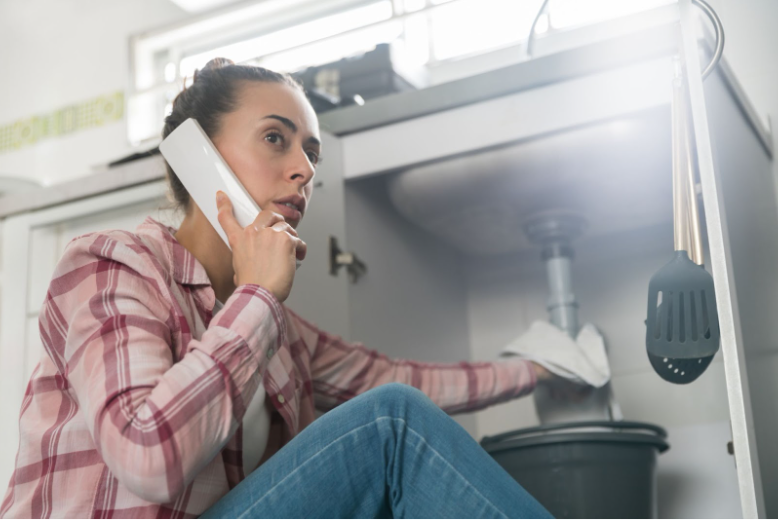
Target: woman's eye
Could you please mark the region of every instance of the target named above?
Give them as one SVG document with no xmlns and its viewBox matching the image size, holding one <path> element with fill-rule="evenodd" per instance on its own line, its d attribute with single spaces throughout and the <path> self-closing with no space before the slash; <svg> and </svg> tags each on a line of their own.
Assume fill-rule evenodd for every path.
<svg viewBox="0 0 778 521">
<path fill-rule="evenodd" d="M 319 161 L 319 156 L 316 152 L 310 151 L 307 154 L 310 161 L 313 165 L 317 165 Z"/>
<path fill-rule="evenodd" d="M 275 132 L 268 134 L 265 138 L 265 140 L 272 144 L 282 144 L 284 139 L 282 135 L 276 132 Z"/>
</svg>

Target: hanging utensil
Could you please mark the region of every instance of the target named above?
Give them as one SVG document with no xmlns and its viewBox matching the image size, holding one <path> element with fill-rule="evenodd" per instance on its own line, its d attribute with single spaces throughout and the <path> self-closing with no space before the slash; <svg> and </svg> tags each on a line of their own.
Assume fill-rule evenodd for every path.
<svg viewBox="0 0 778 521">
<path fill-rule="evenodd" d="M 656 372 L 667 381 L 680 384 L 692 382 L 705 371 L 719 347 L 720 337 L 713 278 L 702 266 L 702 245 L 697 204 L 694 159 L 690 136 L 683 78 L 677 66 L 673 86 L 672 120 L 673 134 L 673 196 L 675 257 L 651 278 L 649 286 L 646 344 L 649 359 Z M 696 263 L 689 259 L 690 254 Z"/>
</svg>

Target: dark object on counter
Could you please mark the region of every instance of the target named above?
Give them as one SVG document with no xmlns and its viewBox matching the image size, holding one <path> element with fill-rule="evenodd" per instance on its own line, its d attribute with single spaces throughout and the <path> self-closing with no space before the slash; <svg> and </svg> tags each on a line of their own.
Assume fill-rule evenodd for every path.
<svg viewBox="0 0 778 521">
<path fill-rule="evenodd" d="M 316 112 L 321 113 L 336 108 L 355 104 L 360 102 L 394 93 L 415 90 L 414 86 L 397 72 L 393 63 L 389 44 L 379 44 L 373 50 L 355 57 L 345 58 L 325 65 L 310 67 L 291 75 L 302 83 Z"/>
<path fill-rule="evenodd" d="M 126 163 L 160 154 L 158 147 L 142 152 L 135 153 L 121 158 L 108 163 L 108 167 L 112 168 Z"/>
<path fill-rule="evenodd" d="M 557 518 L 657 518 L 656 485 L 656 467 L 657 455 L 668 450 L 667 433 L 660 427 L 646 423 L 630 422 L 594 421 L 551 425 L 513 431 L 483 439 L 480 444 L 512 477 Z"/>
</svg>

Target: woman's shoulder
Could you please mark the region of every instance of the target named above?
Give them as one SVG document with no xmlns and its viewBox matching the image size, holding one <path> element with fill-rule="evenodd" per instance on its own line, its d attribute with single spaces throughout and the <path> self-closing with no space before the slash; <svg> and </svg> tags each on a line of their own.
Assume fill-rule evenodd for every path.
<svg viewBox="0 0 778 521">
<path fill-rule="evenodd" d="M 132 316 L 134 321 L 151 319 L 167 325 L 174 323 L 170 320 L 174 298 L 167 283 L 171 278 L 142 237 L 142 229 L 136 233 L 125 230 L 112 229 L 87 233 L 74 238 L 69 242 L 55 268 L 39 318 L 40 331 L 46 331 L 44 346 L 56 365 L 66 357 L 66 344 L 79 345 L 85 344 L 97 330 L 104 331 L 103 326 L 107 318 L 121 315 Z M 67 374 L 67 367 L 57 365 L 62 374 Z M 111 326 L 121 323 L 114 321 Z"/>
<path fill-rule="evenodd" d="M 153 248 L 153 241 L 145 237 L 140 226 L 135 232 L 117 229 L 105 230 L 87 233 L 74 238 L 68 243 L 56 266 L 50 282 L 46 304 L 52 303 L 58 308 L 77 309 L 79 304 L 91 299 L 95 293 L 101 293 L 106 298 L 135 298 L 141 295 L 140 300 L 157 315 L 164 315 L 170 308 L 174 297 L 170 288 L 173 277 L 164 259 L 160 260 Z"/>
<path fill-rule="evenodd" d="M 88 258 L 121 260 L 127 257 L 133 257 L 144 254 L 144 249 L 148 251 L 138 235 L 126 230 L 112 229 L 86 233 L 74 238 L 66 245 L 63 255 L 63 259 L 68 257 L 90 259 Z"/>
<path fill-rule="evenodd" d="M 167 280 L 168 276 L 164 263 L 160 262 L 159 255 L 144 235 L 140 228 L 134 232 L 118 229 L 101 230 L 80 235 L 72 239 L 66 246 L 62 256 L 56 267 L 55 275 L 82 269 L 88 266 L 93 266 L 97 263 L 116 263 L 121 264 L 144 276 L 161 276 Z"/>
</svg>

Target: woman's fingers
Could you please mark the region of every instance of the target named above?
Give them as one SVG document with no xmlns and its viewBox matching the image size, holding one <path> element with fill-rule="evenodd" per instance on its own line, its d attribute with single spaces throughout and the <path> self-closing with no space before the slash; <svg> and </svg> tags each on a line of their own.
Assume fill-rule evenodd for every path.
<svg viewBox="0 0 778 521">
<path fill-rule="evenodd" d="M 243 229 L 238 222 L 234 215 L 231 201 L 227 195 L 220 191 L 217 194 L 217 199 L 218 219 L 228 237 L 232 234 L 237 233 Z M 299 237 L 298 233 L 292 226 L 287 223 L 282 215 L 268 210 L 259 212 L 253 224 L 256 231 L 262 228 L 272 227 L 277 231 L 284 231 L 295 237 Z"/>
<path fill-rule="evenodd" d="M 233 208 L 225 196 L 219 198 L 217 204 L 219 208 L 219 221 L 227 234 L 232 250 L 232 258 L 234 274 L 233 281 L 236 286 L 244 284 L 257 284 L 271 292 L 282 302 L 289 296 L 295 275 L 295 263 L 290 261 L 293 254 L 298 260 L 303 260 L 307 253 L 307 245 L 300 239 L 296 230 L 286 222 L 283 216 L 268 210 L 261 211 L 250 225 L 242 228 L 233 215 Z"/>
<path fill-rule="evenodd" d="M 277 213 L 270 210 L 262 210 L 257 216 L 252 224 L 258 229 L 263 229 L 261 228 L 271 227 L 277 223 L 281 222 L 285 222 L 284 217 Z"/>
<path fill-rule="evenodd" d="M 273 225 L 269 227 L 276 231 L 283 231 L 288 233 L 294 237 L 299 237 L 297 231 L 290 225 L 283 220 L 273 224 Z"/>
<path fill-rule="evenodd" d="M 300 239 L 296 230 L 290 225 L 284 221 L 273 224 L 270 228 L 275 231 L 289 234 L 293 239 L 295 243 L 295 250 L 296 258 L 301 261 L 304 260 L 307 253 L 307 246 L 305 242 Z"/>
<path fill-rule="evenodd" d="M 296 258 L 300 261 L 304 260 L 307 254 L 307 244 L 303 241 L 297 237 L 296 242 Z"/>
<path fill-rule="evenodd" d="M 220 191 L 216 194 L 217 202 L 217 206 L 218 212 L 217 217 L 228 238 L 231 247 L 234 246 L 234 239 L 236 234 L 243 230 L 235 217 L 233 212 L 233 208 L 228 196 Z"/>
</svg>

